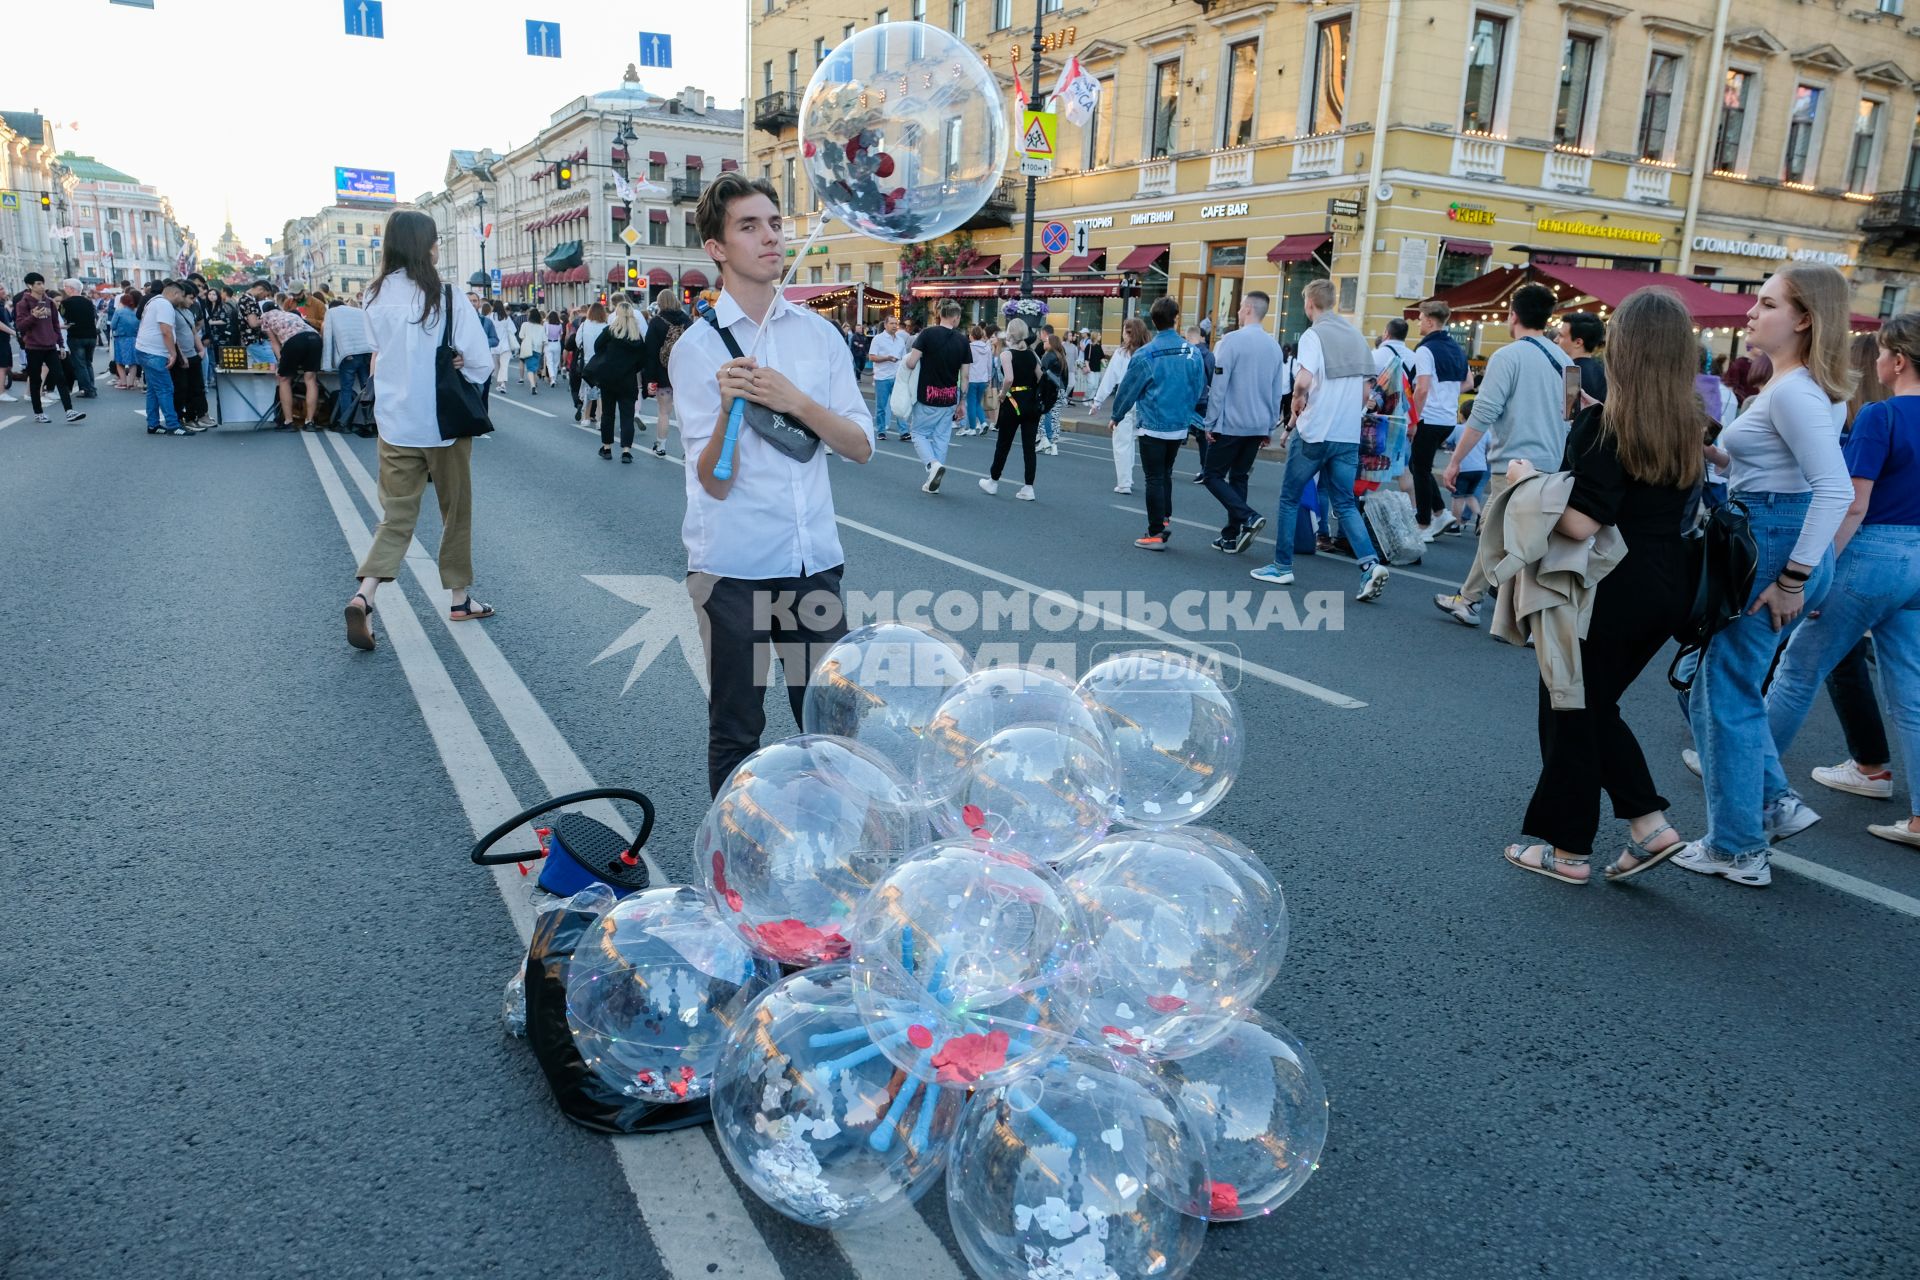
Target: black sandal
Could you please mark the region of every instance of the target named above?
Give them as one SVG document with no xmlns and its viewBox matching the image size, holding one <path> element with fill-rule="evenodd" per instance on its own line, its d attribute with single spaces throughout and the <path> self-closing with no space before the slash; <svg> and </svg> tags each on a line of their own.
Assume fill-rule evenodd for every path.
<svg viewBox="0 0 1920 1280">
<path fill-rule="evenodd" d="M 352 647 L 365 651 L 371 651 L 376 648 L 377 638 L 371 626 L 372 604 L 362 593 L 356 592 L 345 609 L 345 616 L 348 642 Z"/>
<path fill-rule="evenodd" d="M 495 611 L 492 606 L 470 598 L 450 606 L 449 618 L 454 621 L 483 619 L 493 616 Z"/>
</svg>

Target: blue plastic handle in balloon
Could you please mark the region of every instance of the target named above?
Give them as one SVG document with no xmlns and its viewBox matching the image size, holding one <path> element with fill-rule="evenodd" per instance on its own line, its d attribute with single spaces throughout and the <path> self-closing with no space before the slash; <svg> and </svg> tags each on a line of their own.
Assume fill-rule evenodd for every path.
<svg viewBox="0 0 1920 1280">
<path fill-rule="evenodd" d="M 745 400 L 737 397 L 730 410 L 721 453 L 713 469 L 714 479 L 724 481 L 731 477 L 733 466 L 733 458 L 744 417 Z"/>
</svg>

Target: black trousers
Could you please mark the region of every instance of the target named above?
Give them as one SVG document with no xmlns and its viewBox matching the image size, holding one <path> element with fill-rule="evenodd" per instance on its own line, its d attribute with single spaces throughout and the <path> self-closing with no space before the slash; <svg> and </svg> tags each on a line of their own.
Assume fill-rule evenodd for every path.
<svg viewBox="0 0 1920 1280">
<path fill-rule="evenodd" d="M 1436 513 L 1444 515 L 1449 511 L 1449 502 L 1433 472 L 1438 450 L 1453 429 L 1448 426 L 1423 424 L 1417 427 L 1413 438 L 1410 463 L 1415 491 L 1417 521 L 1425 527 Z"/>
<path fill-rule="evenodd" d="M 1665 645 L 1689 612 L 1692 597 L 1682 541 L 1639 536 L 1618 566 L 1597 585 L 1588 638 L 1580 645 L 1586 708 L 1556 711 L 1543 681 L 1537 722 L 1543 767 L 1524 820 L 1523 831 L 1575 856 L 1590 854 L 1600 818 L 1601 792 L 1611 797 L 1616 817 L 1625 820 L 1668 808 L 1668 803 L 1655 786 L 1637 740 L 1620 715 L 1618 700 Z"/>
<path fill-rule="evenodd" d="M 754 580 L 689 573 L 686 585 L 692 599 L 705 651 L 709 681 L 709 730 L 708 763 L 710 794 L 715 796 L 736 766 L 760 747 L 766 721 L 765 700 L 771 657 L 780 656 L 793 719 L 800 724 L 807 678 L 826 648 L 847 633 L 840 591 L 843 565 L 794 577 Z"/>
<path fill-rule="evenodd" d="M 1247 502 L 1249 477 L 1261 446 L 1261 437 L 1235 436 L 1220 436 L 1206 444 L 1203 456 L 1203 473 L 1207 489 L 1227 511 L 1227 523 L 1222 530 L 1222 537 L 1236 537 L 1243 526 L 1252 522 L 1258 515 Z"/>
<path fill-rule="evenodd" d="M 1144 473 L 1148 537 L 1160 534 L 1168 527 L 1172 513 L 1172 474 L 1176 458 L 1185 440 L 1162 439 L 1142 434 L 1138 439 L 1139 453 Z"/>
<path fill-rule="evenodd" d="M 600 399 L 601 438 L 603 446 L 609 447 L 613 444 L 616 411 L 619 419 L 620 437 L 620 447 L 624 450 L 631 448 L 635 431 L 636 390 L 631 394 L 614 394 L 603 390 Z"/>
<path fill-rule="evenodd" d="M 1203 429 L 1195 427 L 1189 429 L 1189 436 L 1193 441 L 1198 454 L 1199 474 L 1204 475 L 1211 446 Z M 1205 410 L 1203 405 L 1195 411 L 1199 416 L 1204 417 Z"/>
<path fill-rule="evenodd" d="M 63 355 L 56 350 L 25 348 L 25 371 L 29 386 L 32 409 L 36 415 L 42 413 L 42 369 L 46 370 L 49 385 L 57 391 L 64 409 L 72 411 L 71 387 Z"/>
<path fill-rule="evenodd" d="M 1890 755 L 1884 724 L 1875 695 L 1870 668 L 1873 658 L 1872 637 L 1863 637 L 1827 678 L 1826 685 L 1852 759 L 1857 763 L 1887 765 Z"/>
<path fill-rule="evenodd" d="M 196 355 L 187 358 L 185 365 L 174 372 L 174 398 L 176 412 L 182 421 L 196 421 L 207 414 L 208 408 L 204 378 L 203 358 Z"/>
<path fill-rule="evenodd" d="M 1003 399 L 996 427 L 997 433 L 993 462 L 989 472 L 995 481 L 1001 479 L 1016 433 L 1020 439 L 1024 468 L 1024 484 L 1030 487 L 1035 483 L 1037 438 L 1041 419 L 1036 395 L 1032 392 L 1019 393 L 1032 402 L 1032 412 L 1025 414 L 1017 412 L 1010 396 Z"/>
</svg>

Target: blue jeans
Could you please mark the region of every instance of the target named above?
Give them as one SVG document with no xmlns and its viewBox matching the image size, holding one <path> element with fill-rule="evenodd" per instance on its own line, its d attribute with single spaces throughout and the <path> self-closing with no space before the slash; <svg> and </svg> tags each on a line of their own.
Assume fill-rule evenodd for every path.
<svg viewBox="0 0 1920 1280">
<path fill-rule="evenodd" d="M 966 424 L 969 429 L 983 429 L 986 425 L 986 416 L 984 408 L 984 396 L 987 382 L 968 382 L 966 405 Z"/>
<path fill-rule="evenodd" d="M 915 451 L 923 463 L 945 465 L 954 424 L 952 406 L 916 405 L 909 423 Z"/>
<path fill-rule="evenodd" d="M 363 354 L 342 357 L 339 366 L 339 393 L 336 397 L 333 422 L 337 425 L 344 423 L 362 391 L 369 384 L 368 373 L 371 361 L 371 355 Z"/>
<path fill-rule="evenodd" d="M 1782 769 L 1762 690 L 1776 652 L 1806 613 L 1777 633 L 1765 609 L 1758 614 L 1748 613 L 1713 637 L 1701 660 L 1688 711 L 1700 755 L 1708 808 L 1705 846 L 1723 857 L 1738 857 L 1764 853 L 1769 846 L 1764 827 L 1764 810 L 1792 790 Z M 1811 494 L 1738 493 L 1733 496 L 1745 504 L 1759 555 L 1749 607 L 1785 567 L 1810 505 Z M 1833 575 L 1834 560 L 1829 547 L 1804 588 L 1805 610 L 1821 608 Z"/>
<path fill-rule="evenodd" d="M 1790 746 L 1809 711 L 1820 683 L 1844 661 L 1867 632 L 1872 632 L 1889 712 L 1900 740 L 1902 765 L 1912 794 L 1910 813 L 1920 814 L 1920 526 L 1862 525 L 1835 564 L 1832 584 L 1820 604 L 1820 614 L 1797 629 L 1780 660 L 1767 696 L 1767 716 L 1777 748 L 1783 750 Z"/>
<path fill-rule="evenodd" d="M 1043 439 L 1048 442 L 1052 442 L 1057 438 L 1059 417 L 1057 406 L 1054 410 L 1044 412 L 1041 421 L 1041 434 Z"/>
<path fill-rule="evenodd" d="M 1293 555 L 1293 537 L 1301 493 L 1311 479 L 1324 475 L 1317 490 L 1332 507 L 1334 517 L 1363 568 L 1370 568 L 1378 558 L 1353 494 L 1358 471 L 1359 451 L 1358 443 L 1308 443 L 1296 435 L 1289 445 L 1283 482 L 1275 520 L 1276 532 L 1274 564 L 1283 571 L 1291 570 Z"/>
<path fill-rule="evenodd" d="M 875 409 L 874 413 L 875 431 L 877 436 L 885 435 L 888 428 L 889 409 L 888 404 L 896 381 L 892 378 L 883 379 L 875 377 Z"/>
<path fill-rule="evenodd" d="M 146 419 L 149 429 L 163 425 L 171 430 L 181 426 L 175 407 L 173 381 L 166 356 L 137 352 L 136 359 L 144 374 L 146 393 Z"/>
<path fill-rule="evenodd" d="M 69 339 L 69 349 L 73 360 L 80 391 L 89 396 L 97 394 L 93 364 L 97 341 L 93 339 Z"/>
</svg>

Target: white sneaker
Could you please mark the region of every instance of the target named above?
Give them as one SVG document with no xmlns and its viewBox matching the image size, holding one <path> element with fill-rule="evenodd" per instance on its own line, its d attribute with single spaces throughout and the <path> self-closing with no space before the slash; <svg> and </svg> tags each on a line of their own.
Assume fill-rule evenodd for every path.
<svg viewBox="0 0 1920 1280">
<path fill-rule="evenodd" d="M 1440 594 L 1433 597 L 1435 606 L 1461 624 L 1470 627 L 1477 627 L 1480 623 L 1479 602 L 1466 600 L 1463 596 L 1456 594 Z"/>
<path fill-rule="evenodd" d="M 937 493 L 945 473 L 945 467 L 935 463 L 928 463 L 927 468 L 927 477 L 922 486 L 922 491 L 928 493 Z"/>
<path fill-rule="evenodd" d="M 19 397 L 0 390 L 0 402 L 11 403 L 18 402 Z"/>
<path fill-rule="evenodd" d="M 1813 780 L 1831 789 L 1875 799 L 1890 799 L 1892 795 L 1892 775 L 1890 769 L 1874 774 L 1865 773 L 1855 761 L 1849 759 L 1840 765 L 1814 768 L 1811 772 Z"/>
<path fill-rule="evenodd" d="M 38 413 L 34 415 L 34 421 L 38 423 L 49 423 L 51 420 L 50 416 L 44 413 Z"/>
<path fill-rule="evenodd" d="M 1421 533 L 1421 541 L 1426 544 L 1434 542 L 1444 532 L 1444 522 L 1439 517 L 1435 517 L 1432 521 Z"/>
<path fill-rule="evenodd" d="M 74 410 L 68 410 L 65 415 L 65 422 L 72 423 L 84 420 L 87 416 L 84 411 Z"/>
<path fill-rule="evenodd" d="M 1804 831 L 1821 820 L 1821 815 L 1814 811 L 1792 792 L 1788 792 L 1766 810 L 1763 816 L 1763 826 L 1771 841 L 1777 842 L 1785 840 Z"/>
<path fill-rule="evenodd" d="M 1124 486 L 1116 485 L 1113 491 L 1115 494 L 1126 495 L 1130 495 L 1132 491 L 1130 486 Z"/>
<path fill-rule="evenodd" d="M 1771 884 L 1770 862 L 1766 853 L 1753 854 L 1742 858 L 1723 857 L 1708 850 L 1700 840 L 1689 843 L 1671 859 L 1676 865 L 1697 874 L 1722 876 L 1735 883 L 1753 887 L 1765 887 Z"/>
<path fill-rule="evenodd" d="M 1684 748 L 1681 753 L 1682 762 L 1691 773 L 1698 778 L 1703 778 L 1703 771 L 1699 754 L 1695 748 Z"/>
<path fill-rule="evenodd" d="M 1913 831 L 1905 820 L 1890 824 L 1870 824 L 1867 829 L 1870 834 L 1879 838 L 1911 847 L 1920 847 L 1920 832 Z"/>
<path fill-rule="evenodd" d="M 1035 494 L 1032 486 L 1023 485 L 1016 493 L 1015 497 L 1020 500 L 1027 501 L 1035 501 Z"/>
<path fill-rule="evenodd" d="M 1389 570 L 1384 564 L 1376 563 L 1363 571 L 1362 585 L 1356 595 L 1356 600 L 1362 602 L 1371 602 L 1379 598 L 1389 577 Z"/>
<path fill-rule="evenodd" d="M 998 488 L 998 482 L 989 478 L 983 478 L 978 481 L 980 489 L 991 496 L 997 494 Z"/>
<path fill-rule="evenodd" d="M 1267 565 L 1250 572 L 1250 577 L 1256 580 L 1270 585 L 1281 586 L 1291 585 L 1295 580 L 1295 574 L 1290 570 L 1283 570 L 1271 562 Z"/>
</svg>

